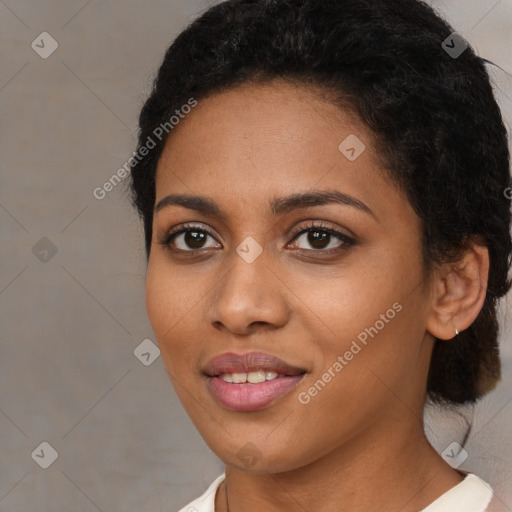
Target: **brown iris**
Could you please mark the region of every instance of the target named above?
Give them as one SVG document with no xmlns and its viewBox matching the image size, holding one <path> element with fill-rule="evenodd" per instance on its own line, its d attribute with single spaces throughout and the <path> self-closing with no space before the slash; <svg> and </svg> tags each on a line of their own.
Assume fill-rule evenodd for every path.
<svg viewBox="0 0 512 512">
<path fill-rule="evenodd" d="M 323 249 L 328 244 L 329 238 L 331 235 L 328 233 L 320 231 L 310 231 L 308 234 L 308 241 L 312 247 L 319 249 Z"/>
<path fill-rule="evenodd" d="M 184 238 L 186 245 L 191 248 L 196 249 L 201 248 L 207 235 L 205 233 L 198 231 L 187 231 Z"/>
</svg>

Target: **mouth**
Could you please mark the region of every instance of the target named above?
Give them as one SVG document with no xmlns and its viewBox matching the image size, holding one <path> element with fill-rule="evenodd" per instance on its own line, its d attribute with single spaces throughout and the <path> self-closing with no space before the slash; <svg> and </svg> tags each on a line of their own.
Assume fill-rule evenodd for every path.
<svg viewBox="0 0 512 512">
<path fill-rule="evenodd" d="M 274 356 L 261 352 L 251 352 L 240 355 L 233 353 L 225 353 L 211 359 L 203 369 L 203 373 L 210 377 L 230 376 L 236 379 L 232 382 L 238 383 L 249 382 L 258 383 L 264 380 L 271 380 L 280 376 L 296 376 L 306 373 L 305 369 L 293 366 Z M 261 379 L 263 375 L 266 379 Z"/>
<path fill-rule="evenodd" d="M 208 391 L 219 404 L 227 409 L 239 412 L 248 412 L 262 409 L 272 404 L 292 391 L 307 373 L 305 369 L 293 366 L 278 358 L 261 352 L 252 352 L 241 355 L 230 353 L 223 354 L 212 359 L 203 369 L 203 373 L 207 378 Z"/>
<path fill-rule="evenodd" d="M 288 375 L 283 375 L 271 370 L 265 369 L 267 370 L 260 370 L 247 372 L 237 373 L 224 373 L 217 376 L 225 382 L 237 384 L 241 384 L 247 382 L 251 384 L 256 384 L 282 377 L 286 377 Z"/>
</svg>

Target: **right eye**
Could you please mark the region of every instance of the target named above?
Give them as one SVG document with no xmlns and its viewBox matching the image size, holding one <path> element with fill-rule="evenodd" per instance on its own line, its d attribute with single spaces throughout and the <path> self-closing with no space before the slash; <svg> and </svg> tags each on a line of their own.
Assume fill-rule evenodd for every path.
<svg viewBox="0 0 512 512">
<path fill-rule="evenodd" d="M 203 227 L 199 227 L 192 225 L 182 225 L 175 228 L 165 235 L 163 239 L 158 243 L 172 251 L 179 252 L 194 252 L 205 248 L 209 249 L 215 246 L 205 246 L 205 243 L 209 237 L 214 238 L 213 234 L 207 229 Z"/>
</svg>

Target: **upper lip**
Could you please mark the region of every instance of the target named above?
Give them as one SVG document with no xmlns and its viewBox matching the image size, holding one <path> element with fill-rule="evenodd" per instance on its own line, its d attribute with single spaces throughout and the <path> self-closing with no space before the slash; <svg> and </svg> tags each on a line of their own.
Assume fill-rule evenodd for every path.
<svg viewBox="0 0 512 512">
<path fill-rule="evenodd" d="M 273 371 L 279 374 L 288 375 L 300 375 L 307 371 L 298 367 L 294 367 L 282 360 L 269 354 L 261 352 L 251 352 L 243 354 L 236 354 L 231 352 L 222 354 L 211 359 L 203 369 L 204 373 L 211 377 L 224 374 L 241 373 L 247 373 L 260 370 Z"/>
</svg>

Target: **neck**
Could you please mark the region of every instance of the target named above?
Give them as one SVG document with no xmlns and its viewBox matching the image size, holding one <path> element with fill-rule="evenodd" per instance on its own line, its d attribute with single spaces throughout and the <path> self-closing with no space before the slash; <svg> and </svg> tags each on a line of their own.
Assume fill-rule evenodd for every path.
<svg viewBox="0 0 512 512">
<path fill-rule="evenodd" d="M 226 479 L 216 495 L 215 512 L 241 512 L 247 510 L 262 510 L 286 512 L 302 512 L 306 510 L 321 510 L 325 512 L 365 512 L 369 510 L 399 510 L 403 512 L 415 512 L 424 508 L 444 493 L 462 481 L 463 477 L 444 462 L 431 446 L 425 436 L 421 422 L 416 421 L 402 429 L 396 423 L 386 436 L 382 436 L 382 430 L 367 434 L 342 445 L 311 463 L 296 469 L 281 473 L 272 473 L 270 467 L 267 471 L 256 473 L 242 470 L 234 466 L 226 465 Z"/>
</svg>

